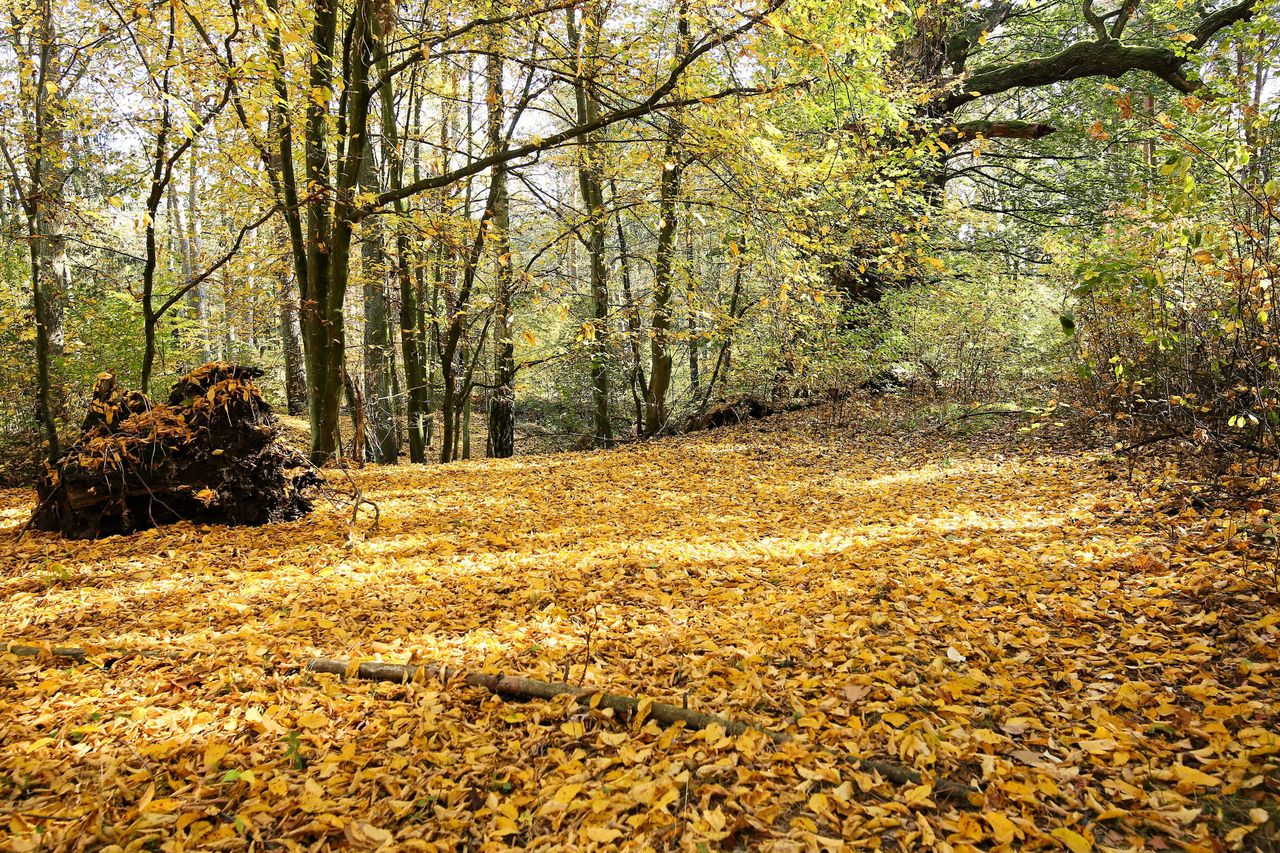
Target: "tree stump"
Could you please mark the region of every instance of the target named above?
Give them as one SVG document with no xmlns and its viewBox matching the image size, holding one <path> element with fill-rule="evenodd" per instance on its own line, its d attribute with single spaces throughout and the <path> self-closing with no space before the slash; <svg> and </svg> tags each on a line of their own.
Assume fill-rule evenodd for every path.
<svg viewBox="0 0 1280 853">
<path fill-rule="evenodd" d="M 767 402 L 751 395 L 742 395 L 729 399 L 721 398 L 701 413 L 691 417 L 686 425 L 687 432 L 713 429 L 746 421 L 758 419 L 782 410 L 776 408 Z"/>
<path fill-rule="evenodd" d="M 199 523 L 254 525 L 299 518 L 312 508 L 306 492 L 321 482 L 302 454 L 282 441 L 270 407 L 252 381 L 263 374 L 258 368 L 213 361 L 192 371 L 174 385 L 166 403 L 155 403 L 141 392 L 122 389 L 111 372 L 99 374 L 79 440 L 43 472 L 36 485 L 39 501 L 32 520 L 34 527 L 79 539 L 126 533 L 184 520 Z"/>
</svg>

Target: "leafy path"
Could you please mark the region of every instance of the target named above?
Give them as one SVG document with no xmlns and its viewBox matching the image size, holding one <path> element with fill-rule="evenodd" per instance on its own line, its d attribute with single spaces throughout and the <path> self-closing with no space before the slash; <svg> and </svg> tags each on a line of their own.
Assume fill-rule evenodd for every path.
<svg viewBox="0 0 1280 853">
<path fill-rule="evenodd" d="M 16 534 L 31 504 L 24 493 L 5 494 L 0 535 L 0 636 L 7 641 L 179 651 L 180 661 L 132 655 L 106 670 L 0 655 L 0 816 L 14 849 L 85 846 L 241 849 L 249 838 L 299 848 L 321 844 L 449 850 L 632 845 L 637 849 L 1142 849 L 1275 849 L 1279 816 L 1280 610 L 1230 571 L 1243 560 L 1214 520 L 1151 514 L 1102 460 L 1046 448 L 966 447 L 831 431 L 813 415 L 616 451 L 361 472 L 362 485 L 382 509 L 381 530 L 350 532 L 344 514 L 323 508 L 306 521 L 253 530 L 176 528 L 85 544 Z M 460 683 L 399 686 L 295 673 L 296 663 L 316 655 L 422 661 L 590 685 L 671 702 L 802 735 L 812 747 L 616 720 L 563 703 L 509 703 Z M 902 788 L 838 764 L 827 750 L 889 760 L 982 786 L 985 798 L 969 811 L 934 799 L 931 784 Z"/>
</svg>

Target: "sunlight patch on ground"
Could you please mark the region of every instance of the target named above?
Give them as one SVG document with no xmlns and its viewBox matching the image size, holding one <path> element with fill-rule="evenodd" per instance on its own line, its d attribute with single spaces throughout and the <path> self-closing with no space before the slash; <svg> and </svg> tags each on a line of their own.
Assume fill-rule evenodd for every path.
<svg viewBox="0 0 1280 853">
<path fill-rule="evenodd" d="M 1054 846 L 1057 828 L 1121 849 L 1156 832 L 1193 844 L 1220 830 L 1198 807 L 1231 785 L 1239 792 L 1280 749 L 1275 736 L 1277 625 L 1248 605 L 1250 592 L 1223 585 L 1210 549 L 1162 538 L 1142 512 L 1123 525 L 1095 509 L 1134 501 L 1086 458 L 975 453 L 954 445 L 936 448 L 937 463 L 896 466 L 894 439 L 816 440 L 801 427 L 754 432 L 744 428 L 604 452 L 443 466 L 367 468 L 353 475 L 381 511 L 381 528 L 324 503 L 306 520 L 251 530 L 178 526 L 95 542 L 63 542 L 41 533 L 16 541 L 31 499 L 22 493 L 0 494 L 0 634 L 8 641 L 174 651 L 176 659 L 127 655 L 107 671 L 4 658 L 0 697 L 8 717 L 0 773 L 25 785 L 0 791 L 25 812 L 59 817 L 9 830 L 56 842 L 82 835 L 121 845 L 150 833 L 229 844 L 286 837 L 306 845 L 339 843 L 354 820 L 385 829 L 403 846 L 587 845 L 605 829 L 657 846 L 814 849 L 835 838 L 874 846 L 890 833 L 905 847 L 991 845 L 996 826 L 931 797 L 840 766 L 817 746 L 899 762 L 984 787 L 988 809 L 1009 817 L 1022 847 Z M 778 750 L 756 741 L 636 725 L 558 703 L 509 704 L 462 685 L 378 686 L 297 672 L 313 656 L 441 663 L 641 694 L 800 735 L 802 743 Z M 1119 811 L 1102 821 L 1094 803 Z"/>
</svg>

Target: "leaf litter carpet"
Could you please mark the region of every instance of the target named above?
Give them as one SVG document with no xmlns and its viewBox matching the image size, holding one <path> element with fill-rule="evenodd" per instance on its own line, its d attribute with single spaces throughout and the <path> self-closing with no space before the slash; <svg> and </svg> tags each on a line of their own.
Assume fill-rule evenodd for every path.
<svg viewBox="0 0 1280 853">
<path fill-rule="evenodd" d="M 0 500 L 0 634 L 5 642 L 164 652 L 163 656 L 111 652 L 85 664 L 0 654 L 0 847 L 11 849 L 260 849 L 1051 850 L 1278 849 L 1280 613 L 1231 525 L 1193 511 L 1155 511 L 1105 457 L 1055 452 L 1047 443 L 921 441 L 835 429 L 813 414 L 607 452 L 366 470 L 355 475 L 381 510 L 381 528 L 324 505 L 306 520 L 246 530 L 181 525 L 88 543 L 18 532 L 30 511 L 30 495 L 6 492 Z M 297 671 L 311 656 L 417 662 L 561 681 L 678 704 L 800 736 L 778 747 L 759 734 L 670 728 L 561 702 L 508 702 L 458 681 L 392 685 Z M 899 763 L 923 772 L 923 785 L 894 785 L 837 759 L 843 753 Z M 954 803 L 935 794 L 939 776 L 979 787 L 972 803 Z"/>
</svg>

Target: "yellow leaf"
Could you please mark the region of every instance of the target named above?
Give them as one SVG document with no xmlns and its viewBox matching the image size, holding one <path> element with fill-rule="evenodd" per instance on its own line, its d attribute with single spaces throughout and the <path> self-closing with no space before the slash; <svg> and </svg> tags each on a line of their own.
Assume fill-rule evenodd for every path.
<svg viewBox="0 0 1280 853">
<path fill-rule="evenodd" d="M 982 815 L 992 829 L 992 836 L 999 844 L 1008 844 L 1012 842 L 1018 833 L 1017 828 L 1008 817 L 1000 813 L 993 812 Z"/>
<path fill-rule="evenodd" d="M 1174 774 L 1180 782 L 1187 783 L 1192 786 L 1199 786 L 1206 787 L 1222 785 L 1221 779 L 1185 765 L 1177 764 L 1172 767 Z"/>
<path fill-rule="evenodd" d="M 536 337 L 530 330 L 525 330 L 523 333 L 524 340 L 531 346 L 535 346 L 539 343 Z"/>
<path fill-rule="evenodd" d="M 566 804 L 570 803 L 577 794 L 583 787 L 581 783 L 572 783 L 564 786 L 557 790 L 553 797 L 554 800 Z"/>
<path fill-rule="evenodd" d="M 898 729 L 908 722 L 908 717 L 904 714 L 896 711 L 887 713 L 882 716 L 883 721 Z"/>
<path fill-rule="evenodd" d="M 494 834 L 501 837 L 518 833 L 520 828 L 516 821 L 504 815 L 499 814 L 495 818 L 493 823 L 494 827 Z"/>
<path fill-rule="evenodd" d="M 560 727 L 560 730 L 567 735 L 574 738 L 580 738 L 585 735 L 585 725 L 580 721 L 574 720 L 563 723 Z"/>
<path fill-rule="evenodd" d="M 297 724 L 303 728 L 312 729 L 322 728 L 328 724 L 328 718 L 324 715 L 315 711 L 309 711 L 300 715 L 297 720 Z"/>
<path fill-rule="evenodd" d="M 589 839 L 598 843 L 606 844 L 614 841 L 622 836 L 622 832 L 618 830 L 605 827 L 593 826 L 586 827 L 586 833 Z"/>
<path fill-rule="evenodd" d="M 166 814 L 176 811 L 180 808 L 181 804 L 180 799 L 170 797 L 152 800 L 142 811 L 147 813 Z"/>
<path fill-rule="evenodd" d="M 204 767 L 207 772 L 216 768 L 220 760 L 229 752 L 231 747 L 227 744 L 215 741 L 211 741 L 205 748 L 203 756 Z"/>
<path fill-rule="evenodd" d="M 1065 847 L 1073 853 L 1089 853 L 1093 848 L 1093 843 L 1071 829 L 1060 827 L 1052 830 L 1050 834 L 1062 842 Z"/>
</svg>

